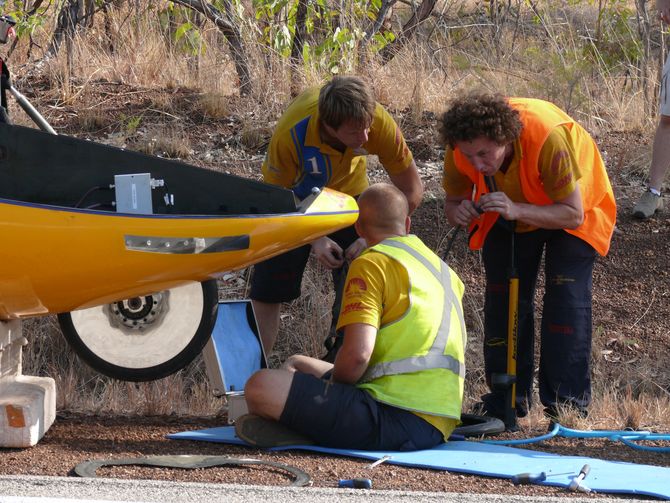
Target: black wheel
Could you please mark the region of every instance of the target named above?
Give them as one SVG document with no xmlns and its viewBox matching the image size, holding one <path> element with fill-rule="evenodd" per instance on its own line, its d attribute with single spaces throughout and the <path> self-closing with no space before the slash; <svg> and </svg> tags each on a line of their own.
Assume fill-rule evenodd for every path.
<svg viewBox="0 0 670 503">
<path fill-rule="evenodd" d="M 465 437 L 475 437 L 495 434 L 500 433 L 505 431 L 505 425 L 503 421 L 498 418 L 471 414 L 462 414 L 461 419 L 462 425 L 456 428 L 453 432 L 454 434 L 461 435 Z"/>
<path fill-rule="evenodd" d="M 128 381 L 146 381 L 158 379 L 172 374 L 192 361 L 201 351 L 211 334 L 215 323 L 218 305 L 218 293 L 216 280 L 209 280 L 202 283 L 194 282 L 172 289 L 143 297 L 137 297 L 102 306 L 59 314 L 58 319 L 65 338 L 80 357 L 95 370 L 112 378 Z"/>
</svg>

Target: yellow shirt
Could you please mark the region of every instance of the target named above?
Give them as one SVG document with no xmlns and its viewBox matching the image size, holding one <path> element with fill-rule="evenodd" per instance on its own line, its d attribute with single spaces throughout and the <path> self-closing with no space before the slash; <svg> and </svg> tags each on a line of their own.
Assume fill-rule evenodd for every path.
<svg viewBox="0 0 670 503">
<path fill-rule="evenodd" d="M 544 189 L 548 197 L 554 201 L 558 201 L 565 198 L 573 192 L 577 186 L 577 181 L 581 176 L 572 140 L 565 127 L 558 127 L 550 133 L 541 149 L 538 166 Z M 503 192 L 514 202 L 527 203 L 522 191 L 519 174 L 519 160 L 523 154 L 520 142 L 516 141 L 513 145 L 514 149 L 513 158 L 505 173 L 499 171 L 494 174 L 496 184 L 499 190 Z M 460 172 L 455 166 L 452 149 L 448 149 L 445 154 L 444 167 L 443 188 L 448 195 L 470 195 L 472 188 L 472 183 L 469 178 Z M 527 232 L 538 228 L 518 221 L 516 227 L 516 232 Z"/>
<path fill-rule="evenodd" d="M 378 328 L 399 318 L 409 309 L 409 298 L 410 284 L 407 270 L 397 261 L 382 253 L 368 253 L 355 259 L 350 266 L 344 291 L 341 310 L 337 326 L 338 330 L 355 323 L 365 323 Z M 460 421 L 456 419 L 414 412 L 418 416 L 425 420 L 442 432 L 446 441 Z"/>
<path fill-rule="evenodd" d="M 389 174 L 399 174 L 411 165 L 413 158 L 398 126 L 388 112 L 377 103 L 367 142 L 355 151 L 349 148 L 341 152 L 322 142 L 319 133 L 318 97 L 320 88 L 307 89 L 291 103 L 278 122 L 270 142 L 262 168 L 264 181 L 287 188 L 294 188 L 300 181 L 303 175 L 299 149 L 293 130 L 298 123 L 309 117 L 304 145 L 317 148 L 325 159 L 329 172 L 325 186 L 356 197 L 369 185 L 367 176 L 365 156 L 369 154 L 377 155 L 381 164 Z"/>
</svg>

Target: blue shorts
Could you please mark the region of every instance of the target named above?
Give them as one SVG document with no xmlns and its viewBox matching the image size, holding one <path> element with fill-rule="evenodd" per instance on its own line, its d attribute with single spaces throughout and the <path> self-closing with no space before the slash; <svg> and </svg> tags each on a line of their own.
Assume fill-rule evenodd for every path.
<svg viewBox="0 0 670 503">
<path fill-rule="evenodd" d="M 439 430 L 423 419 L 411 412 L 375 401 L 369 393 L 354 386 L 340 383 L 335 383 L 303 373 L 295 373 L 280 422 L 293 430 L 313 439 L 317 444 L 328 447 L 370 450 L 388 450 L 407 451 L 429 449 L 443 442 L 443 435 Z"/>
</svg>

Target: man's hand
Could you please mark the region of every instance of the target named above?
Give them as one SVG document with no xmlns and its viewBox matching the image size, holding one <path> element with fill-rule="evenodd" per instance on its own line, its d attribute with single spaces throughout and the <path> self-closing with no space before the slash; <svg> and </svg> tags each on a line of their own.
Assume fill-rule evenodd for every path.
<svg viewBox="0 0 670 503">
<path fill-rule="evenodd" d="M 346 250 L 345 255 L 346 260 L 351 261 L 360 255 L 367 247 L 367 241 L 363 238 L 359 238 L 351 244 Z"/>
<path fill-rule="evenodd" d="M 323 237 L 312 243 L 312 251 L 321 264 L 328 268 L 333 269 L 341 267 L 344 263 L 344 254 L 342 249 L 338 244 L 328 237 Z"/>
<path fill-rule="evenodd" d="M 452 207 L 450 211 L 449 219 L 452 224 L 467 227 L 473 219 L 479 218 L 481 211 L 478 210 L 478 206 L 470 199 L 462 199 L 458 205 Z"/>
<path fill-rule="evenodd" d="M 512 201 L 509 198 L 504 192 L 494 192 L 483 194 L 480 200 L 480 207 L 483 212 L 494 212 L 498 213 L 507 220 L 517 220 L 518 218 L 516 204 Z"/>
</svg>

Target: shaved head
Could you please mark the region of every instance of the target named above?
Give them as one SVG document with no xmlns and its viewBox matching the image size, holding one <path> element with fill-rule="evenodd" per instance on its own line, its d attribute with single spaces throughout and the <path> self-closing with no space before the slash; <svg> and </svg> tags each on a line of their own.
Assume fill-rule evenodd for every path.
<svg viewBox="0 0 670 503">
<path fill-rule="evenodd" d="M 359 232 L 365 237 L 379 236 L 383 239 L 393 235 L 406 235 L 409 210 L 408 202 L 404 194 L 392 184 L 378 183 L 367 188 L 358 198 L 359 214 L 358 222 Z"/>
</svg>

